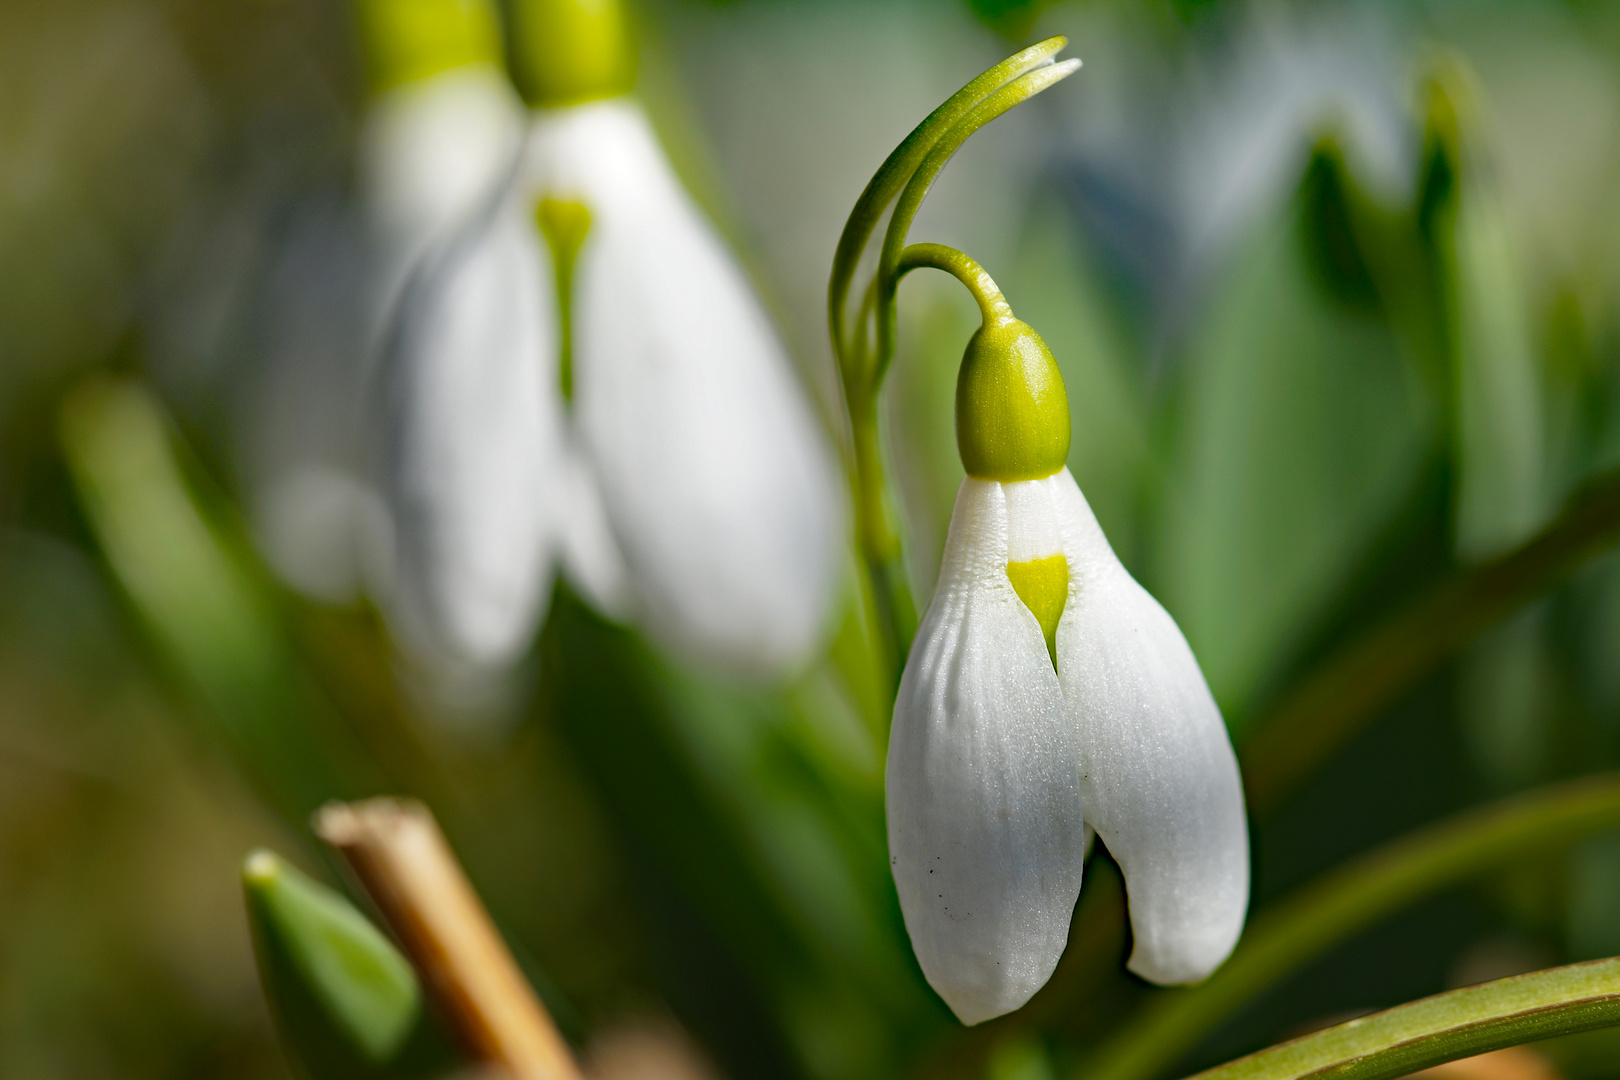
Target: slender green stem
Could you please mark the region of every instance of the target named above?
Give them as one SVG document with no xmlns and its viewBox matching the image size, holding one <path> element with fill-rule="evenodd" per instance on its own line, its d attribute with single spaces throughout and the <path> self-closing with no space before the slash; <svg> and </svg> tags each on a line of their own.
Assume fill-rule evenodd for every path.
<svg viewBox="0 0 1620 1080">
<path fill-rule="evenodd" d="M 891 691 L 896 689 L 918 619 L 906 577 L 900 540 L 891 523 L 880 447 L 875 393 L 850 402 L 854 472 L 857 539 L 865 572 L 884 669 L 888 674 Z"/>
<path fill-rule="evenodd" d="M 938 269 L 954 275 L 971 293 L 980 309 L 982 320 L 986 325 L 1013 317 L 1011 308 L 989 274 L 972 258 L 957 250 L 944 245 L 925 243 L 907 246 L 902 252 L 897 262 L 896 279 L 902 277 L 913 269 L 928 268 Z"/>
<path fill-rule="evenodd" d="M 1085 1080 L 1140 1080 L 1159 1075 L 1226 1017 L 1324 951 L 1411 902 L 1509 860 L 1620 825 L 1620 774 L 1608 774 L 1556 786 L 1468 812 L 1403 838 L 1324 876 L 1254 919 L 1234 955 L 1212 977 L 1195 988 L 1160 991 L 1087 1065 Z"/>
<path fill-rule="evenodd" d="M 1194 1080 L 1293 1080 L 1304 1077 L 1338 1080 L 1390 1080 L 1442 1063 L 1540 1039 L 1620 1025 L 1620 957 L 1534 972 L 1445 993 L 1353 1020 L 1267 1049 L 1199 1074 Z"/>
<path fill-rule="evenodd" d="M 1584 563 L 1620 542 L 1620 469 L 1596 477 L 1573 499 L 1562 514 L 1522 547 L 1440 584 L 1367 633 L 1298 684 L 1271 709 L 1240 748 L 1249 809 L 1258 816 L 1272 810 L 1308 774 L 1402 692 L 1481 631 L 1569 576 Z"/>
</svg>

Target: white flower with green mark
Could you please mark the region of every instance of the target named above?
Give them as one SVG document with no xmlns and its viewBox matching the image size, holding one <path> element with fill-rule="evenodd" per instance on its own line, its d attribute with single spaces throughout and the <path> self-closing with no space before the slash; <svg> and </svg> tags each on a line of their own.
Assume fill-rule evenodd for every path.
<svg viewBox="0 0 1620 1080">
<path fill-rule="evenodd" d="M 452 659 L 484 664 L 502 662 L 524 646 L 543 610 L 554 565 L 605 612 L 632 619 L 671 650 L 729 670 L 775 675 L 807 656 L 821 629 L 840 565 L 842 496 L 826 442 L 773 327 L 738 266 L 677 179 L 628 85 L 621 11 L 611 1 L 521 0 L 512 9 L 513 76 L 534 109 L 525 154 L 506 190 L 446 253 L 421 274 L 404 302 L 389 366 L 390 490 L 399 534 L 398 619 L 408 638 Z"/>
<path fill-rule="evenodd" d="M 1179 984 L 1201 981 L 1230 954 L 1243 925 L 1248 895 L 1248 844 L 1239 773 L 1223 721 L 1191 651 L 1171 617 L 1120 565 L 1067 468 L 1069 412 L 1061 375 L 1043 340 L 1013 314 L 984 271 L 955 251 L 918 244 L 929 255 L 913 263 L 951 270 L 975 291 L 985 320 L 964 355 L 956 397 L 958 445 L 967 474 L 957 496 L 936 590 L 910 651 L 896 704 L 887 762 L 887 817 L 892 870 L 909 933 L 926 978 L 965 1023 L 974 1024 L 1017 1008 L 1048 980 L 1063 950 L 1093 829 L 1124 872 L 1135 944 L 1129 968 L 1154 983 Z"/>
</svg>

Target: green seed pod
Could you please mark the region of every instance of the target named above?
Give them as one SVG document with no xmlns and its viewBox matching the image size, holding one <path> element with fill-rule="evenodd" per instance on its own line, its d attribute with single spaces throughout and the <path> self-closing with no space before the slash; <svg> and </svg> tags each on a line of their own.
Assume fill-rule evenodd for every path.
<svg viewBox="0 0 1620 1080">
<path fill-rule="evenodd" d="M 514 82 L 529 104 L 544 107 L 571 105 L 629 92 L 634 79 L 627 23 L 621 0 L 513 0 L 510 9 L 510 64 Z"/>
<path fill-rule="evenodd" d="M 1070 443 L 1069 407 L 1062 376 L 1049 348 L 1031 326 L 1007 314 L 986 321 L 969 341 L 958 375 L 955 403 L 956 430 L 959 452 L 965 470 L 970 477 L 1007 483 L 1044 478 L 1064 468 Z"/>
<path fill-rule="evenodd" d="M 370 89 L 378 94 L 407 83 L 471 64 L 500 65 L 500 28 L 491 0 L 358 0 L 357 19 Z"/>
<path fill-rule="evenodd" d="M 311 1080 L 433 1075 L 455 1065 L 448 1043 L 423 1008 L 419 983 L 409 963 L 379 930 L 340 894 L 306 877 L 270 851 L 251 852 L 243 866 L 244 891 L 262 983 L 284 1044 Z"/>
</svg>

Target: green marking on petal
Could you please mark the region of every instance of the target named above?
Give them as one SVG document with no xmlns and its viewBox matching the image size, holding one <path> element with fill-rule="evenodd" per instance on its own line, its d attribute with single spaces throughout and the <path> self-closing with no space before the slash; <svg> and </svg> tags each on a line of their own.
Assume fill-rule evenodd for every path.
<svg viewBox="0 0 1620 1080">
<path fill-rule="evenodd" d="M 1069 572 L 1065 557 L 1061 553 L 1022 562 L 1010 562 L 1007 566 L 1007 573 L 1016 593 L 1035 616 L 1043 634 L 1052 663 L 1056 669 L 1055 641 L 1057 629 L 1068 597 Z"/>
<path fill-rule="evenodd" d="M 572 367 L 573 294 L 574 274 L 578 256 L 591 226 L 591 213 L 587 206 L 577 201 L 542 197 L 535 209 L 536 221 L 552 252 L 559 318 L 559 385 L 564 401 L 571 401 L 573 388 Z"/>
</svg>

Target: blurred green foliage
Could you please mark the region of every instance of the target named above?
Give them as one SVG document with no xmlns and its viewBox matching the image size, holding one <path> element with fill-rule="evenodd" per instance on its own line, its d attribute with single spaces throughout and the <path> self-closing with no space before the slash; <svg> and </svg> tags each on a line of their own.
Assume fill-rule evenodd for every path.
<svg viewBox="0 0 1620 1080">
<path fill-rule="evenodd" d="M 310 852 L 304 818 L 324 798 L 403 790 L 430 802 L 564 1031 L 581 1046 L 628 1023 L 676 1021 L 730 1077 L 1064 1076 L 1154 992 L 1126 976 L 1117 876 L 1095 858 L 1065 966 L 1025 1015 L 964 1035 L 920 979 L 886 871 L 881 782 L 888 704 L 855 603 L 846 600 L 824 656 L 783 687 L 736 686 L 676 664 L 561 589 L 533 655 L 477 716 L 444 709 L 398 662 L 371 609 L 311 604 L 280 586 L 254 551 L 243 458 L 285 283 L 309 267 L 287 253 L 349 198 L 363 80 L 342 4 L 16 0 L 0 10 L 0 464 L 0 1076 L 28 1078 L 285 1076 L 257 984 L 234 871 L 251 846 Z M 1620 6 L 1604 3 L 1184 5 L 650 0 L 638 8 L 645 96 L 684 168 L 690 161 L 778 307 L 811 391 L 830 401 L 821 291 L 842 216 L 883 154 L 925 110 L 1006 49 L 1002 37 L 1067 32 L 1087 66 L 1054 98 L 998 122 L 950 168 L 913 235 L 973 250 L 1060 360 L 1073 409 L 1070 465 L 1119 553 L 1186 629 L 1241 749 L 1295 687 L 1435 584 L 1517 549 L 1620 452 Z M 1431 668 L 1394 702 L 1360 718 L 1337 754 L 1254 822 L 1257 911 L 1351 856 L 1492 798 L 1620 765 L 1620 558 L 1605 556 Z M 1518 858 L 1487 879 L 1445 888 L 1316 954 L 1186 1050 L 1177 1067 L 1205 1066 L 1318 1021 L 1498 975 L 1620 951 L 1620 849 L 1612 833 Z M 926 597 L 960 469 L 950 435 L 953 368 L 974 322 L 960 296 L 909 284 L 887 419 L 916 596 Z M 1596 1034 L 1543 1047 L 1568 1077 L 1613 1075 L 1616 1044 Z"/>
</svg>

